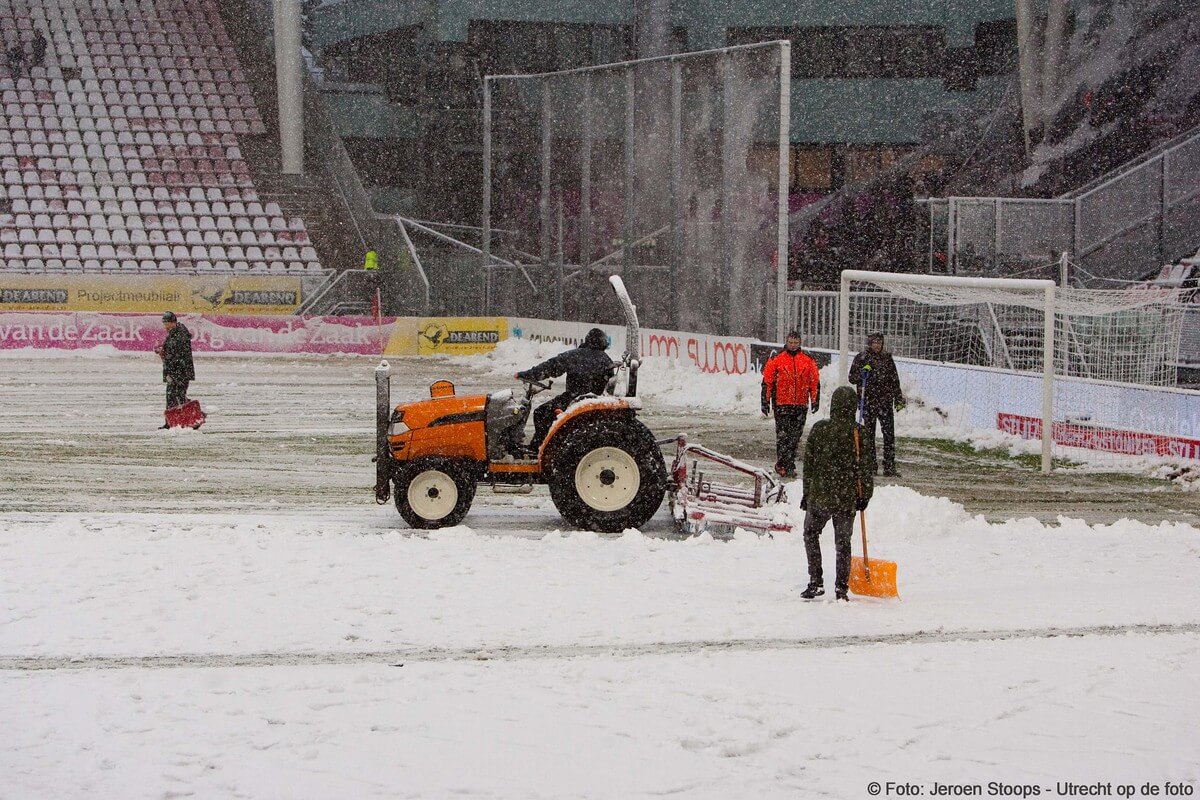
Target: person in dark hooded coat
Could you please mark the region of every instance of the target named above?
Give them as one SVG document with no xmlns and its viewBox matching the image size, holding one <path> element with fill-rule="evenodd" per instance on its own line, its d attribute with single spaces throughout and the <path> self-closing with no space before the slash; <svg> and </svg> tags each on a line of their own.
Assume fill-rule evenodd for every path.
<svg viewBox="0 0 1200 800">
<path fill-rule="evenodd" d="M 178 322 L 175 314 L 169 311 L 164 313 L 162 321 L 167 334 L 164 344 L 155 350 L 163 361 L 163 380 L 166 385 L 166 408 L 178 407 L 187 401 L 187 391 L 189 383 L 195 379 L 195 375 L 191 343 L 191 333 L 186 327 Z"/>
<path fill-rule="evenodd" d="M 30 67 L 40 67 L 44 66 L 48 42 L 41 30 L 36 30 L 31 42 Z"/>
<path fill-rule="evenodd" d="M 884 337 L 880 332 L 869 335 L 867 349 L 856 355 L 850 368 L 849 381 L 856 386 L 863 405 L 864 415 L 863 423 L 871 440 L 874 445 L 877 420 L 883 439 L 883 475 L 891 477 L 899 477 L 895 462 L 894 412 L 904 410 L 906 402 L 902 392 L 898 372 L 892 355 L 884 349 Z M 877 464 L 873 464 L 873 472 L 878 472 Z"/>
<path fill-rule="evenodd" d="M 854 388 L 842 385 L 832 395 L 829 419 L 815 423 L 809 435 L 804 456 L 802 508 L 806 510 L 804 537 L 809 573 L 809 585 L 800 596 L 810 600 L 824 594 L 823 572 L 819 537 L 829 520 L 833 521 L 837 558 L 835 592 L 837 599 L 847 600 L 851 554 L 851 540 L 855 510 L 865 510 L 873 492 L 874 456 L 873 445 L 863 426 L 856 423 L 857 395 Z"/>
<path fill-rule="evenodd" d="M 608 346 L 608 335 L 600 328 L 593 328 L 587 334 L 581 346 L 564 352 L 515 375 L 517 379 L 525 381 L 540 381 L 566 374 L 566 390 L 540 406 L 534 412 L 534 437 L 529 446 L 535 450 L 540 447 L 555 419 L 556 411 L 563 410 L 572 402 L 583 395 L 603 395 L 610 378 L 614 373 L 616 365 L 605 352 Z"/>
</svg>

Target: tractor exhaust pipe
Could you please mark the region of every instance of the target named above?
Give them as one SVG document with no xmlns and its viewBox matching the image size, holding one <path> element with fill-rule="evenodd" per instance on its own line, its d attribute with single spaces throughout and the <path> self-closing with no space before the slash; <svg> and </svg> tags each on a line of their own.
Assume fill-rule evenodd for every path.
<svg viewBox="0 0 1200 800">
<path fill-rule="evenodd" d="M 375 368 L 376 400 L 376 441 L 375 448 L 376 476 L 375 495 L 378 504 L 384 504 L 389 500 L 391 492 L 392 462 L 388 436 L 391 412 L 390 393 L 390 365 L 385 359 Z"/>
</svg>

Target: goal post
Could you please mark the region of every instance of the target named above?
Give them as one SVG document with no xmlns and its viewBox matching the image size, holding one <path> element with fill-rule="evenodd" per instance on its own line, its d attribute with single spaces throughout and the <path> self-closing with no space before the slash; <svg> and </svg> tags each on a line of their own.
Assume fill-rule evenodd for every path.
<svg viewBox="0 0 1200 800">
<path fill-rule="evenodd" d="M 986 306 L 990 320 L 996 321 L 993 305 L 1013 305 L 1041 315 L 1040 357 L 1041 387 L 1041 471 L 1048 474 L 1052 466 L 1055 362 L 1056 285 L 1050 280 L 982 278 L 845 270 L 841 274 L 839 301 L 839 370 L 842 381 L 849 383 L 852 335 L 856 346 L 865 346 L 865 336 L 877 332 L 891 333 L 906 329 L 902 317 L 919 305 L 941 308 L 960 308 L 966 306 Z M 914 356 L 952 361 L 948 347 L 921 347 Z M 1000 339 L 998 343 L 1011 367 L 1011 357 L 1007 355 L 1007 345 Z M 855 283 L 862 286 L 862 292 L 852 292 Z M 950 321 L 937 323 L 950 328 Z"/>
</svg>

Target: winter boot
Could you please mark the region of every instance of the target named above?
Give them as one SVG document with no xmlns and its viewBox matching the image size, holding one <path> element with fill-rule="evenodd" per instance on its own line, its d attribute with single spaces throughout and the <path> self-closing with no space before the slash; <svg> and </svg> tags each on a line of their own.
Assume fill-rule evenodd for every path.
<svg viewBox="0 0 1200 800">
<path fill-rule="evenodd" d="M 815 583 L 810 583 L 804 591 L 800 595 L 801 598 L 808 600 L 823 596 L 825 591 L 823 586 Z"/>
<path fill-rule="evenodd" d="M 893 467 L 883 469 L 883 475 L 886 477 L 901 477 L 901 474 Z"/>
<path fill-rule="evenodd" d="M 848 601 L 848 590 L 844 588 L 835 588 L 835 599 L 841 601 Z"/>
</svg>

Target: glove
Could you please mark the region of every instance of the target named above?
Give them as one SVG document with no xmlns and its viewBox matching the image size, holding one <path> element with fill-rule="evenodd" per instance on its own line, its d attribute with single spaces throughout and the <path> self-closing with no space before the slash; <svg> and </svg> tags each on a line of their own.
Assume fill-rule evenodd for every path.
<svg viewBox="0 0 1200 800">
<path fill-rule="evenodd" d="M 808 505 L 807 496 L 806 494 L 803 494 L 800 503 L 800 508 L 803 510 L 807 510 Z"/>
<path fill-rule="evenodd" d="M 811 413 L 815 414 L 819 411 L 820 405 L 820 397 L 814 398 L 810 407 Z"/>
<path fill-rule="evenodd" d="M 856 501 L 856 510 L 860 511 L 864 511 L 868 506 L 869 500 L 865 498 L 861 498 Z"/>
<path fill-rule="evenodd" d="M 906 406 L 906 400 L 902 397 L 897 397 L 894 402 L 894 408 L 896 412 L 902 411 Z"/>
<path fill-rule="evenodd" d="M 770 404 L 763 404 L 761 407 L 761 413 L 764 419 L 768 418 L 770 414 Z"/>
</svg>

